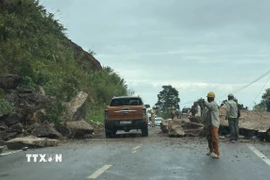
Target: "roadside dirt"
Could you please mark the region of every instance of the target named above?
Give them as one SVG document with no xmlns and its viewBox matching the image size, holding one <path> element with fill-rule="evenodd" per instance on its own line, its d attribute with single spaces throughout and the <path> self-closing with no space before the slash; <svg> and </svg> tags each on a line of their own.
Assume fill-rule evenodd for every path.
<svg viewBox="0 0 270 180">
<path fill-rule="evenodd" d="M 149 136 L 147 137 L 142 137 L 141 131 L 140 130 L 127 132 L 121 131 L 117 132 L 117 133 L 116 137 L 112 138 L 105 138 L 105 133 L 101 128 L 100 126 L 100 131 L 97 131 L 97 133 L 93 135 L 94 136 L 89 138 L 83 139 L 66 139 L 62 140 L 59 146 L 61 146 L 61 144 L 75 144 L 79 145 L 88 144 L 94 145 L 97 143 L 119 143 L 117 142 L 133 143 L 135 142 L 139 144 L 162 144 L 162 146 L 187 147 L 186 148 L 194 149 L 192 148 L 197 147 L 207 148 L 207 142 L 205 137 L 168 137 L 167 133 L 162 133 L 162 132 L 159 126 L 153 128 L 149 126 Z M 242 136 L 237 143 L 242 143 L 265 144 L 270 144 L 268 143 L 259 141 L 257 138 L 245 139 Z M 221 136 L 220 135 L 219 141 L 220 143 L 224 144 L 230 144 L 229 137 Z M 4 151 L 5 153 L 9 151 L 5 146 Z"/>
</svg>

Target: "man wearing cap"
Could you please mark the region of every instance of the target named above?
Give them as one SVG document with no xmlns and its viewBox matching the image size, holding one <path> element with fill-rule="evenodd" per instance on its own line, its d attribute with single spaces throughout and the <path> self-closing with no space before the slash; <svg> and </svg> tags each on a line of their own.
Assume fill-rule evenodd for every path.
<svg viewBox="0 0 270 180">
<path fill-rule="evenodd" d="M 205 126 L 207 129 L 207 138 L 209 150 L 210 151 L 206 154 L 209 155 L 213 158 L 219 158 L 220 153 L 219 150 L 218 140 L 219 136 L 218 133 L 220 124 L 219 115 L 219 111 L 217 103 L 214 101 L 215 95 L 213 92 L 209 92 L 207 95 L 207 101 L 208 102 L 204 101 L 204 105 L 206 109 L 206 111 L 204 117 L 204 122 Z"/>
<path fill-rule="evenodd" d="M 234 96 L 233 94 L 229 94 L 228 97 L 228 101 L 224 104 L 226 105 L 227 115 L 229 126 L 230 131 L 231 135 L 230 139 L 232 143 L 233 143 L 238 140 L 239 135 L 238 124 L 238 109 L 237 104 L 234 100 Z"/>
</svg>

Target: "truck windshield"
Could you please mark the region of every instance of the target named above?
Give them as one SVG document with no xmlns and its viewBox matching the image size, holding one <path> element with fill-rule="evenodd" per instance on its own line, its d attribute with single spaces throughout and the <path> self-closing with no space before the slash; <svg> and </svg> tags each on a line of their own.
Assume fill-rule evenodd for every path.
<svg viewBox="0 0 270 180">
<path fill-rule="evenodd" d="M 137 105 L 143 105 L 143 103 L 141 99 L 139 98 L 116 98 L 118 99 L 113 99 L 111 102 L 110 106 L 118 106 L 129 105 L 133 106 L 132 105 L 136 106 Z"/>
</svg>

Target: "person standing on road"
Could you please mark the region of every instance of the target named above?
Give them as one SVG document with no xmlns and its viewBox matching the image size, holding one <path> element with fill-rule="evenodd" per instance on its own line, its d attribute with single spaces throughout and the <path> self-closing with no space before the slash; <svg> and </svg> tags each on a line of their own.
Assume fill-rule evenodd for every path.
<svg viewBox="0 0 270 180">
<path fill-rule="evenodd" d="M 235 103 L 236 102 L 238 110 L 237 108 L 237 116 L 238 122 L 237 126 L 239 123 L 239 119 L 241 116 L 240 108 L 241 109 L 239 102 L 238 104 L 238 99 L 236 98 L 234 98 Z"/>
<path fill-rule="evenodd" d="M 270 96 L 266 102 L 267 112 L 270 112 Z"/>
<path fill-rule="evenodd" d="M 219 111 L 217 103 L 214 101 L 215 97 L 215 95 L 213 92 L 209 92 L 207 95 L 207 103 L 204 99 L 203 103 L 206 109 L 204 116 L 205 117 L 204 122 L 205 126 L 207 129 L 207 137 L 209 150 L 210 151 L 206 154 L 209 155 L 213 158 L 219 158 L 220 153 L 219 150 L 218 140 L 219 136 L 218 134 L 220 123 L 219 115 Z"/>
<path fill-rule="evenodd" d="M 191 111 L 191 116 L 195 116 L 196 112 L 196 102 L 194 102 L 191 108 L 190 113 Z"/>
<path fill-rule="evenodd" d="M 227 116 L 229 124 L 229 127 L 231 135 L 230 139 L 232 143 L 236 143 L 234 142 L 237 141 L 239 136 L 238 123 L 238 118 L 237 120 L 238 114 L 238 109 L 237 104 L 234 100 L 234 98 L 233 94 L 229 94 L 228 97 L 228 101 L 224 104 L 226 104 Z"/>
<path fill-rule="evenodd" d="M 175 119 L 176 119 L 176 111 L 174 106 L 172 106 L 171 111 L 171 116 L 172 120 Z"/>
<path fill-rule="evenodd" d="M 238 99 L 234 97 L 234 101 L 236 102 L 237 106 L 237 118 L 236 127 L 237 137 L 239 137 L 239 119 L 241 116 L 241 112 L 240 111 L 241 107 L 239 103 L 238 104 Z"/>
<path fill-rule="evenodd" d="M 156 110 L 156 106 L 153 106 L 152 110 L 151 111 L 151 117 L 152 127 L 155 127 L 155 120 Z"/>
<path fill-rule="evenodd" d="M 198 102 L 195 102 L 195 106 L 196 112 L 195 116 L 201 116 L 201 108 Z"/>
</svg>

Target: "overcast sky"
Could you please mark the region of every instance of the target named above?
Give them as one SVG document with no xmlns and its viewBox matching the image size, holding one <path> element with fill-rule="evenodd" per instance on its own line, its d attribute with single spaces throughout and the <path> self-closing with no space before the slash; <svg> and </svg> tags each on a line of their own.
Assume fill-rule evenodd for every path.
<svg viewBox="0 0 270 180">
<path fill-rule="evenodd" d="M 97 53 L 96 57 L 102 65 L 111 67 L 122 76 L 133 90 L 144 99 L 145 103 L 152 105 L 157 102 L 157 95 L 162 89 L 162 85 L 172 85 L 178 90 L 181 101 L 180 107 L 190 106 L 194 100 L 205 96 L 210 91 L 215 91 L 218 100 L 226 99 L 228 93 L 254 80 L 266 72 L 270 70 L 270 25 L 269 21 L 270 13 L 270 0 L 264 0 L 226 0 L 146 0 L 40 0 L 49 12 L 55 13 L 56 18 L 68 29 L 67 34 L 70 39 L 87 50 L 91 49 Z M 269 76 L 234 95 L 246 106 L 251 106 L 257 96 L 256 102 L 260 101 L 264 90 L 260 93 L 265 84 L 265 89 L 269 87 L 270 81 L 266 84 Z"/>
</svg>

